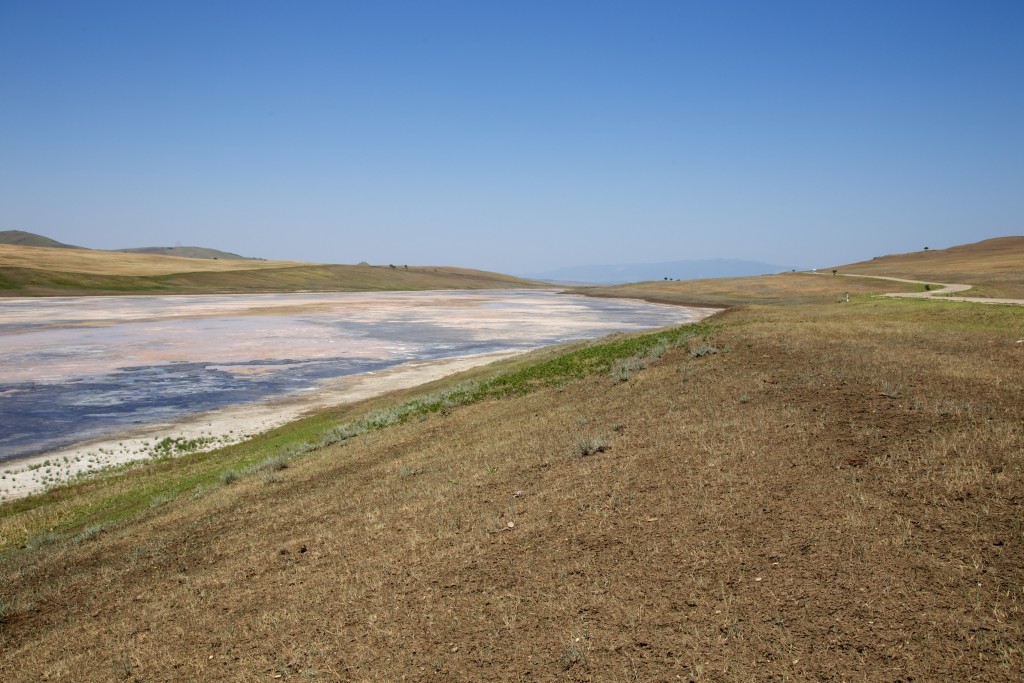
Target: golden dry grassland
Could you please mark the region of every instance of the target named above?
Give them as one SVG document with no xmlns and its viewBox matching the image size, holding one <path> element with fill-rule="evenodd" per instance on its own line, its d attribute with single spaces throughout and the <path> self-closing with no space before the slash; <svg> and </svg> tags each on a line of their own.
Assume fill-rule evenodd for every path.
<svg viewBox="0 0 1024 683">
<path fill-rule="evenodd" d="M 839 277 L 826 274 L 815 274 L 803 272 L 795 272 L 763 276 L 680 281 L 655 281 L 611 286 L 581 287 L 576 291 L 594 296 L 638 298 L 669 303 L 692 304 L 698 302 L 726 307 L 742 303 L 770 304 L 833 303 L 848 295 L 853 296 L 905 291 L 918 291 L 921 287 L 912 284 L 868 279 Z"/>
<path fill-rule="evenodd" d="M 159 255 L 0 245 L 0 296 L 41 296 L 95 294 L 251 293 L 268 292 L 457 289 L 480 289 L 540 286 L 533 282 L 501 274 L 454 267 L 339 265 L 312 264 L 296 262 L 229 259 L 201 259 Z"/>
<path fill-rule="evenodd" d="M 192 272 L 221 272 L 241 270 L 255 270 L 303 265 L 311 265 L 290 261 L 266 261 L 251 259 L 208 259 L 76 249 L 34 247 L 0 244 L 0 267 L 25 268 L 71 273 L 82 273 L 98 275 L 145 276 Z"/>
</svg>

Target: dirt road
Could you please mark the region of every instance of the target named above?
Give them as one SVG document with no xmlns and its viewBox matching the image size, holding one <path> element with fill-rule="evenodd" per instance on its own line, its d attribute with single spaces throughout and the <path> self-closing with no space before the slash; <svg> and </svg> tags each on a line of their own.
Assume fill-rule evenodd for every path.
<svg viewBox="0 0 1024 683">
<path fill-rule="evenodd" d="M 838 276 L 875 279 L 923 285 L 928 284 L 941 288 L 920 292 L 906 292 L 886 293 L 885 297 L 906 298 L 924 298 L 951 301 L 992 304 L 1024 305 L 1024 299 L 996 298 L 960 296 L 947 296 L 947 295 L 970 290 L 973 285 L 948 283 L 931 283 L 924 281 L 885 276 L 876 276 L 842 273 L 838 273 Z"/>
</svg>

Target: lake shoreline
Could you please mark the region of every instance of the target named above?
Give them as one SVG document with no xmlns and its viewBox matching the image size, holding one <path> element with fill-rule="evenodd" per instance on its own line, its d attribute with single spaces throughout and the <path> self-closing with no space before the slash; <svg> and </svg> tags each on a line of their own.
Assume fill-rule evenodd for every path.
<svg viewBox="0 0 1024 683">
<path fill-rule="evenodd" d="M 156 457 L 209 451 L 241 442 L 316 412 L 428 383 L 459 372 L 522 354 L 529 350 L 515 349 L 440 360 L 412 361 L 385 370 L 346 376 L 327 381 L 319 386 L 281 398 L 247 404 L 240 404 L 192 415 L 174 422 L 145 426 L 43 453 L 7 461 L 0 466 L 0 500 L 11 500 L 34 494 L 81 478 L 97 475 L 112 468 L 149 461 Z M 173 443 L 198 443 L 195 448 L 176 450 Z M 162 449 L 157 444 L 166 439 L 171 441 L 169 447 Z"/>
<path fill-rule="evenodd" d="M 0 407 L 11 419 L 1 436 L 7 460 L 0 461 L 0 500 L 22 497 L 137 461 L 209 451 L 241 442 L 309 414 L 391 391 L 421 385 L 459 371 L 551 344 L 698 321 L 715 313 L 718 309 L 651 304 L 625 298 L 603 300 L 558 290 L 530 291 L 507 291 L 322 294 L 278 296 L 108 297 L 84 307 L 68 300 L 52 299 L 44 305 L 13 304 L 0 306 Z"/>
</svg>

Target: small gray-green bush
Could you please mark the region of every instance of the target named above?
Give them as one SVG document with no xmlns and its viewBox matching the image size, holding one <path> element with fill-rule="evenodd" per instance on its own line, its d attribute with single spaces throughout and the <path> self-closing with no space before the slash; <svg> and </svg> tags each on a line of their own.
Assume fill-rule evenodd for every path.
<svg viewBox="0 0 1024 683">
<path fill-rule="evenodd" d="M 667 343 L 661 342 L 650 349 L 645 356 L 648 363 L 653 363 L 660 359 L 668 349 Z"/>
<path fill-rule="evenodd" d="M 54 544 L 60 541 L 60 535 L 54 532 L 46 532 L 34 536 L 27 540 L 26 547 L 33 550 Z"/>
<path fill-rule="evenodd" d="M 894 399 L 898 398 L 901 392 L 902 386 L 895 383 L 891 383 L 887 381 L 882 381 L 882 388 L 881 395 Z"/>
<path fill-rule="evenodd" d="M 579 438 L 573 447 L 573 454 L 578 457 L 584 457 L 603 452 L 608 449 L 608 445 L 603 439 L 595 437 Z"/>
<path fill-rule="evenodd" d="M 709 355 L 717 354 L 721 351 L 717 346 L 705 343 L 703 343 L 691 349 L 689 354 L 691 358 L 700 358 Z"/>
<path fill-rule="evenodd" d="M 285 451 L 269 457 L 253 466 L 256 472 L 273 472 L 282 470 L 287 468 L 292 457 L 294 456 Z"/>
<path fill-rule="evenodd" d="M 105 529 L 103 525 L 99 524 L 95 524 L 86 527 L 75 537 L 75 541 L 80 542 L 93 539 L 101 534 Z"/>
</svg>

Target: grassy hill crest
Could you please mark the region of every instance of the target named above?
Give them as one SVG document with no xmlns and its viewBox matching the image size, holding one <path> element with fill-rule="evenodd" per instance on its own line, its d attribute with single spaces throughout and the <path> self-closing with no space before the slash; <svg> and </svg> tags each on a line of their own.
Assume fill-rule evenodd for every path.
<svg viewBox="0 0 1024 683">
<path fill-rule="evenodd" d="M 6 244 L 20 246 L 54 248 L 81 249 L 82 247 L 66 244 L 38 234 L 20 230 L 6 230 L 0 232 L 0 244 Z"/>
<path fill-rule="evenodd" d="M 973 296 L 1024 298 L 1024 236 L 1004 236 L 942 249 L 924 249 L 912 253 L 886 255 L 870 260 L 837 267 L 843 273 L 870 275 L 881 275 L 933 281 L 969 284 L 975 285 L 969 293 Z"/>
<path fill-rule="evenodd" d="M 148 247 L 130 248 L 111 250 L 117 252 L 146 254 L 218 260 L 222 259 L 233 260 L 242 260 L 250 258 L 233 253 L 210 248 L 191 246 L 177 246 L 173 247 Z"/>
</svg>

